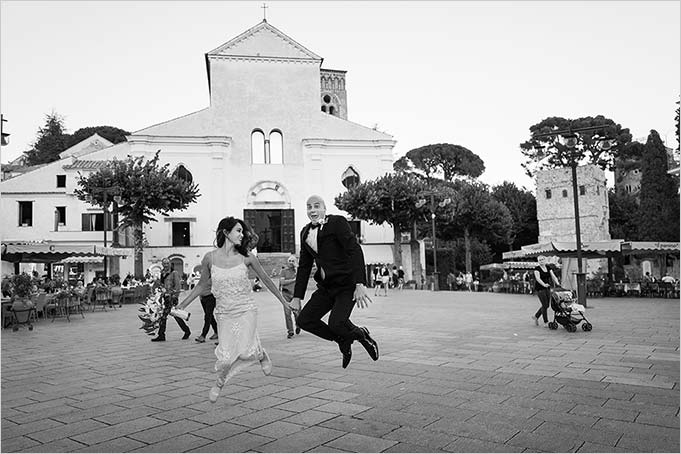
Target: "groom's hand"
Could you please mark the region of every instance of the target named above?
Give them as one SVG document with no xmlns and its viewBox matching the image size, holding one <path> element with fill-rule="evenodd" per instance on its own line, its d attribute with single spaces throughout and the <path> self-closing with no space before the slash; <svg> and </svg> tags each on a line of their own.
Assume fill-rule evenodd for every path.
<svg viewBox="0 0 681 454">
<path fill-rule="evenodd" d="M 299 298 L 295 297 L 290 301 L 289 305 L 291 308 L 293 310 L 300 313 L 302 304 L 301 303 L 301 299 Z"/>
<path fill-rule="evenodd" d="M 362 284 L 357 284 L 353 295 L 353 299 L 360 308 L 368 307 L 368 305 L 371 301 L 366 291 L 366 287 Z"/>
</svg>

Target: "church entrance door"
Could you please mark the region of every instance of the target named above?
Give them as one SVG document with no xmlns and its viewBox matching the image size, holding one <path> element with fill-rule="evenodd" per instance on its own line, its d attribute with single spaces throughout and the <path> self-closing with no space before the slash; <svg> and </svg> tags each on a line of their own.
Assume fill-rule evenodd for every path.
<svg viewBox="0 0 681 454">
<path fill-rule="evenodd" d="M 257 248 L 257 252 L 288 252 L 295 253 L 295 240 L 294 209 L 246 209 L 244 212 L 244 219 L 248 225 L 252 228 L 259 237 Z"/>
</svg>

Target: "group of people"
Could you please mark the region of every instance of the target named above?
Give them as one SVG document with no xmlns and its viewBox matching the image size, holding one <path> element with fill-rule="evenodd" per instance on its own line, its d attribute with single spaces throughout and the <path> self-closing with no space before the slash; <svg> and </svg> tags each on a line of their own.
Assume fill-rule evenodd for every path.
<svg viewBox="0 0 681 454">
<path fill-rule="evenodd" d="M 313 195 L 306 202 L 307 215 L 310 221 L 301 231 L 301 248 L 299 265 L 294 255 L 289 258 L 286 269 L 281 271 L 279 288 L 264 270 L 258 259 L 251 251 L 257 243 L 257 237 L 243 220 L 232 217 L 223 218 L 216 228 L 215 248 L 202 258 L 199 281 L 182 301 L 178 303 L 181 288 L 179 274 L 171 269 L 168 259 L 162 260 L 163 268 L 159 285 L 165 286 L 167 298 L 157 337 L 151 341 L 165 341 L 166 321 L 172 308 L 182 310 L 199 296 L 205 314 L 203 331 L 196 341 L 204 342 L 211 326 L 218 340 L 215 368 L 217 377 L 209 392 L 209 401 L 216 402 L 225 383 L 240 370 L 252 364 L 259 364 L 266 376 L 272 371 L 272 361 L 260 341 L 257 330 L 257 306 L 252 295 L 252 284 L 248 276 L 249 270 L 254 272 L 262 283 L 276 298 L 283 307 L 289 336 L 302 329 L 323 339 L 337 344 L 342 357 L 341 366 L 347 368 L 352 358 L 352 343 L 357 340 L 375 362 L 379 357 L 378 345 L 367 328 L 354 325 L 349 319 L 355 305 L 364 309 L 371 301 L 367 293 L 363 252 L 347 220 L 342 216 L 326 214 L 326 206 L 321 196 Z M 315 280 L 318 287 L 303 307 L 302 302 L 305 296 L 313 264 L 316 264 Z M 184 333 L 183 339 L 188 339 L 191 333 L 183 318 L 173 316 Z M 321 319 L 328 313 L 329 317 L 327 324 Z"/>
<path fill-rule="evenodd" d="M 478 291 L 479 281 L 480 283 L 478 272 L 475 272 L 475 275 L 469 272 L 464 273 L 460 271 L 456 276 L 454 272 L 448 273 L 447 278 L 447 284 L 450 291 L 459 290 L 475 291 L 476 292 Z"/>
<path fill-rule="evenodd" d="M 387 292 L 388 288 L 402 290 L 405 282 L 405 273 L 402 266 L 398 267 L 394 265 L 389 270 L 389 266 L 385 264 L 380 264 L 373 266 L 372 275 L 374 290 L 374 296 L 380 296 L 380 290 L 383 290 L 383 295 L 387 297 Z"/>
</svg>

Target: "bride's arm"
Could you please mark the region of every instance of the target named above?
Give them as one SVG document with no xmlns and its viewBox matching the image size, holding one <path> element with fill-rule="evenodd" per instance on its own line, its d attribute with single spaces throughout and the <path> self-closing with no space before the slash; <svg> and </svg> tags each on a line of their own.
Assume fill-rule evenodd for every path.
<svg viewBox="0 0 681 454">
<path fill-rule="evenodd" d="M 199 282 L 195 286 L 187 296 L 177 306 L 178 309 L 183 309 L 187 307 L 195 298 L 203 293 L 204 289 L 209 285 L 210 277 L 210 253 L 207 253 L 202 260 L 201 267 L 201 274 Z"/>
<path fill-rule="evenodd" d="M 267 273 L 263 269 L 258 259 L 253 255 L 249 253 L 249 256 L 243 262 L 254 271 L 261 281 L 265 286 L 281 303 L 285 308 L 290 308 L 290 306 Z"/>
</svg>

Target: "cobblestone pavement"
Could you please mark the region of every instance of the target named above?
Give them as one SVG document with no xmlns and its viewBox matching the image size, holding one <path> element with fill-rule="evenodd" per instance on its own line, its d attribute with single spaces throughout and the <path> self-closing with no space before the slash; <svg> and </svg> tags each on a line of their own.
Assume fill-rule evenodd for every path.
<svg viewBox="0 0 681 454">
<path fill-rule="evenodd" d="M 256 366 L 242 372 L 226 385 L 218 402 L 211 406 L 206 397 L 214 379 L 214 343 L 194 343 L 202 324 L 202 310 L 198 301 L 190 305 L 192 340 L 182 341 L 178 325 L 169 319 L 166 343 L 153 343 L 139 328 L 136 305 L 64 319 L 38 322 L 33 332 L 2 330 L 1 452 L 544 452 L 679 452 L 679 300 L 650 299 L 591 299 L 587 315 L 594 327 L 592 332 L 556 330 L 535 326 L 529 317 L 539 305 L 535 296 L 415 291 L 407 290 L 376 298 L 370 308 L 354 310 L 354 323 L 367 326 L 380 345 L 381 358 L 374 363 L 357 342 L 350 366 L 344 371 L 337 346 L 306 333 L 287 340 L 281 308 L 268 293 L 258 293 L 261 341 L 275 363 L 272 375 L 266 378 Z"/>
</svg>

